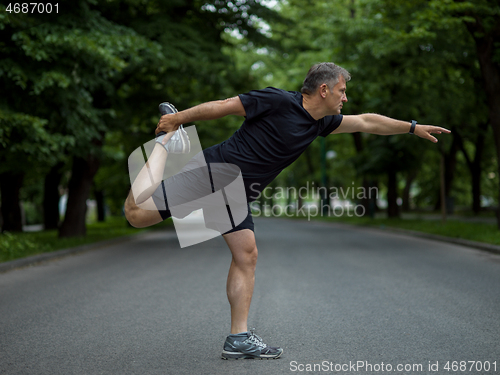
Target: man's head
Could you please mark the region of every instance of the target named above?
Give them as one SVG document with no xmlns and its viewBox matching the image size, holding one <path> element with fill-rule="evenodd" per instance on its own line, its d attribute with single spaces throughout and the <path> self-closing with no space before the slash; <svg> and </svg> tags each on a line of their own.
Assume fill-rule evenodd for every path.
<svg viewBox="0 0 500 375">
<path fill-rule="evenodd" d="M 347 83 L 351 78 L 349 72 L 343 68 L 332 63 L 324 62 L 313 65 L 308 72 L 303 84 L 301 91 L 301 93 L 305 94 L 310 95 L 314 94 L 323 83 L 329 86 L 327 87 L 333 88 L 339 81 L 340 76 L 344 76 L 343 77 Z"/>
<path fill-rule="evenodd" d="M 332 63 L 320 63 L 311 67 L 304 81 L 304 85 L 302 89 L 304 108 L 310 113 L 313 118 L 318 119 L 328 115 L 337 115 L 341 113 L 343 104 L 347 102 L 346 89 L 346 82 L 350 80 L 350 74 L 344 69 Z"/>
</svg>

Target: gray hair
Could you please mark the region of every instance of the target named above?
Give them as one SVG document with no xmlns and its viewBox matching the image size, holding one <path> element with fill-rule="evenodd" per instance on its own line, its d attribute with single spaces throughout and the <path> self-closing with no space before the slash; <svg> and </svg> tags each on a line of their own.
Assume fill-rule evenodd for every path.
<svg viewBox="0 0 500 375">
<path fill-rule="evenodd" d="M 330 89 L 338 83 L 340 75 L 342 75 L 347 83 L 351 78 L 350 73 L 345 69 L 333 63 L 327 62 L 324 62 L 313 65 L 309 70 L 303 83 L 303 87 L 301 89 L 301 93 L 310 95 L 314 93 L 323 83 L 329 84 Z"/>
</svg>

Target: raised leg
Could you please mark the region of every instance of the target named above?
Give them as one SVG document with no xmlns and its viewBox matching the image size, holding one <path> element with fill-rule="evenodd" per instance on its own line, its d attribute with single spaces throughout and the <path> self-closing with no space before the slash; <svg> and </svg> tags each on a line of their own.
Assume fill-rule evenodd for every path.
<svg viewBox="0 0 500 375">
<path fill-rule="evenodd" d="M 140 207 L 136 205 L 133 194 L 131 190 L 125 202 L 124 208 L 125 210 L 125 215 L 127 219 L 131 225 L 137 228 L 142 228 L 146 227 L 151 226 L 160 222 L 163 220 L 160 214 L 156 208 L 156 205 L 151 197 L 146 200 Z"/>
<path fill-rule="evenodd" d="M 162 144 L 156 143 L 151 154 L 133 183 L 131 188 L 136 204 L 140 206 L 151 197 L 163 179 L 163 173 L 168 153 Z M 165 135 L 162 141 L 164 145 L 176 132 L 170 132 Z"/>
</svg>

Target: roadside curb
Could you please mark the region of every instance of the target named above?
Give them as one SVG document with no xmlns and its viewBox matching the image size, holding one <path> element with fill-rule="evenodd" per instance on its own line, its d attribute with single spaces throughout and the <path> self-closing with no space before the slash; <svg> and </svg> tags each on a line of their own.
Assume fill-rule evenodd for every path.
<svg viewBox="0 0 500 375">
<path fill-rule="evenodd" d="M 329 224 L 337 225 L 342 226 L 346 226 L 352 228 L 362 228 L 375 230 L 381 232 L 390 232 L 421 238 L 456 244 L 481 250 L 496 254 L 500 254 L 500 246 L 496 245 L 463 239 L 450 237 L 404 229 L 388 227 L 387 226 L 381 227 L 372 226 L 356 225 L 344 223 L 330 222 Z"/>
<path fill-rule="evenodd" d="M 154 232 L 149 230 L 138 233 L 126 235 L 108 240 L 97 242 L 51 252 L 39 254 L 6 262 L 0 263 L 0 273 L 2 273 L 15 269 L 34 265 L 43 262 L 63 257 L 69 255 L 80 253 L 119 244 L 125 242 L 142 238 Z"/>
<path fill-rule="evenodd" d="M 396 233 L 400 233 L 418 237 L 456 244 L 468 247 L 470 247 L 496 254 L 500 254 L 500 246 L 481 242 L 463 239 L 443 236 L 439 235 L 431 234 L 424 233 L 410 230 L 406 230 L 397 228 L 380 228 L 380 230 L 387 230 L 392 231 Z"/>
</svg>

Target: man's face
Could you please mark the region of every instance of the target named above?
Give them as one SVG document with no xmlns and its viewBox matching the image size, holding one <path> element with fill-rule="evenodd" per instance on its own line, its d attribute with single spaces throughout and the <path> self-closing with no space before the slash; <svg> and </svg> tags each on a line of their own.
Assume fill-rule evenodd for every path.
<svg viewBox="0 0 500 375">
<path fill-rule="evenodd" d="M 330 90 L 330 94 L 328 100 L 328 108 L 332 111 L 332 115 L 340 114 L 344 103 L 348 101 L 346 94 L 346 83 L 344 77 L 341 75 L 337 84 Z"/>
</svg>

